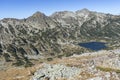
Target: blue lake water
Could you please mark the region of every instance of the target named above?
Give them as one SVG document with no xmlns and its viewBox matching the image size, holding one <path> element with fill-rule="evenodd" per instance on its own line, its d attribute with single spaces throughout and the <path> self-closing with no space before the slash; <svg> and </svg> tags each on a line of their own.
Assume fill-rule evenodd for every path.
<svg viewBox="0 0 120 80">
<path fill-rule="evenodd" d="M 80 46 L 91 49 L 91 50 L 95 50 L 96 51 L 101 50 L 107 48 L 107 47 L 104 42 L 87 42 L 85 43 L 79 43 Z"/>
</svg>

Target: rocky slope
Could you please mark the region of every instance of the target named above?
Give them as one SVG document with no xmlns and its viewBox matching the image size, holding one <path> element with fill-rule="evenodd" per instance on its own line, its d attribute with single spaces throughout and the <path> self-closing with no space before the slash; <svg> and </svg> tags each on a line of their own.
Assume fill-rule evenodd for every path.
<svg viewBox="0 0 120 80">
<path fill-rule="evenodd" d="M 120 46 L 118 43 L 119 43 L 120 33 L 120 16 L 118 15 L 114 15 L 101 13 L 90 11 L 86 9 L 82 9 L 84 10 L 79 10 L 75 12 L 66 11 L 53 13 L 51 16 L 47 16 L 41 12 L 37 12 L 31 16 L 27 18 L 23 19 L 19 19 L 7 18 L 1 20 L 0 23 L 0 59 L 1 67 L 5 64 L 20 66 L 23 65 L 27 67 L 28 66 L 32 66 L 34 61 L 34 60 L 38 60 L 43 59 L 43 61 L 47 59 L 48 61 L 52 58 L 64 56 L 69 56 L 73 54 L 81 54 L 81 53 L 90 51 L 90 50 L 83 48 L 78 45 L 78 43 L 82 42 L 95 41 L 103 41 L 107 43 L 108 43 L 108 49 L 115 48 Z"/>
<path fill-rule="evenodd" d="M 65 58 L 65 57 L 61 59 L 56 59 L 51 62 L 50 62 L 46 64 L 42 64 L 44 65 L 43 68 L 41 68 L 35 72 L 31 79 L 32 80 L 120 80 L 120 50 L 108 50 L 110 51 L 103 50 L 105 51 L 101 51 L 89 53 L 85 53 L 81 55 L 76 55 L 69 57 Z"/>
<path fill-rule="evenodd" d="M 85 53 L 80 55 L 74 55 L 70 57 L 56 58 L 55 57 L 53 61 L 50 61 L 42 63 L 35 63 L 37 64 L 31 67 L 26 68 L 22 67 L 9 67 L 9 69 L 3 70 L 1 71 L 0 69 L 0 80 L 120 80 L 120 49 L 116 49 L 114 50 L 104 50 L 96 52 Z"/>
</svg>

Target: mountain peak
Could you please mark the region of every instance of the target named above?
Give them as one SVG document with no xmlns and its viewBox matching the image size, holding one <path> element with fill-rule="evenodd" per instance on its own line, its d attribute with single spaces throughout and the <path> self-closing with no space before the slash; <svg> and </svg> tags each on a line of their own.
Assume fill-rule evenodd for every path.
<svg viewBox="0 0 120 80">
<path fill-rule="evenodd" d="M 34 17 L 38 17 L 45 16 L 45 14 L 38 11 L 36 12 L 31 16 Z"/>
<path fill-rule="evenodd" d="M 90 11 L 86 8 L 84 8 L 79 11 Z"/>
<path fill-rule="evenodd" d="M 38 22 L 44 18 L 45 16 L 46 18 L 45 14 L 38 11 L 36 12 L 31 16 L 27 18 L 27 21 L 31 21 L 33 22 L 36 21 L 34 22 L 38 21 Z"/>
<path fill-rule="evenodd" d="M 86 8 L 76 11 L 78 13 L 89 13 L 90 11 Z"/>
</svg>

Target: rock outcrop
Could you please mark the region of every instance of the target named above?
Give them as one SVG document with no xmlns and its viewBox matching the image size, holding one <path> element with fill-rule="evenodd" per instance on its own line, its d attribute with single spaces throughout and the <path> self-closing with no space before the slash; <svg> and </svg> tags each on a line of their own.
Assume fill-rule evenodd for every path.
<svg viewBox="0 0 120 80">
<path fill-rule="evenodd" d="M 69 79 L 69 80 L 74 79 L 75 76 L 76 78 L 76 74 L 77 76 L 80 72 L 80 69 L 79 68 L 71 67 L 67 67 L 63 65 L 58 64 L 56 65 L 44 64 L 44 67 L 36 72 L 35 73 L 32 79 L 30 80 L 47 80 L 45 79 L 50 80 L 56 80 L 60 78 Z"/>
<path fill-rule="evenodd" d="M 33 80 L 62 80 L 66 79 L 64 80 L 120 80 L 120 66 L 119 68 L 120 62 L 119 62 L 120 57 L 120 53 L 117 52 L 120 50 L 111 50 L 107 51 L 106 50 L 102 51 L 88 53 L 85 53 L 81 55 L 73 55 L 73 56 L 60 59 L 54 60 L 48 64 L 43 63 L 44 67 L 42 68 L 41 68 L 35 72 L 32 78 L 30 79 Z M 63 65 L 60 65 L 61 64 Z"/>
</svg>

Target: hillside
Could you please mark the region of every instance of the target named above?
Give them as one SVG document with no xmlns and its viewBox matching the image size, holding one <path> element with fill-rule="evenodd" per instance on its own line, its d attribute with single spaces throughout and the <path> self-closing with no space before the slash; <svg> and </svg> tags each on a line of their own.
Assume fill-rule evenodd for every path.
<svg viewBox="0 0 120 80">
<path fill-rule="evenodd" d="M 55 60 L 42 63 L 37 63 L 35 66 L 26 68 L 22 67 L 10 67 L 9 69 L 2 71 L 0 71 L 0 80 L 120 80 L 120 50 L 118 49 L 114 49 L 116 50 L 107 50 L 109 51 L 104 50 L 96 52 L 86 53 L 85 53 L 81 55 L 74 55 L 70 57 L 64 57 L 60 59 L 59 58 L 55 58 L 53 59 Z"/>
</svg>

